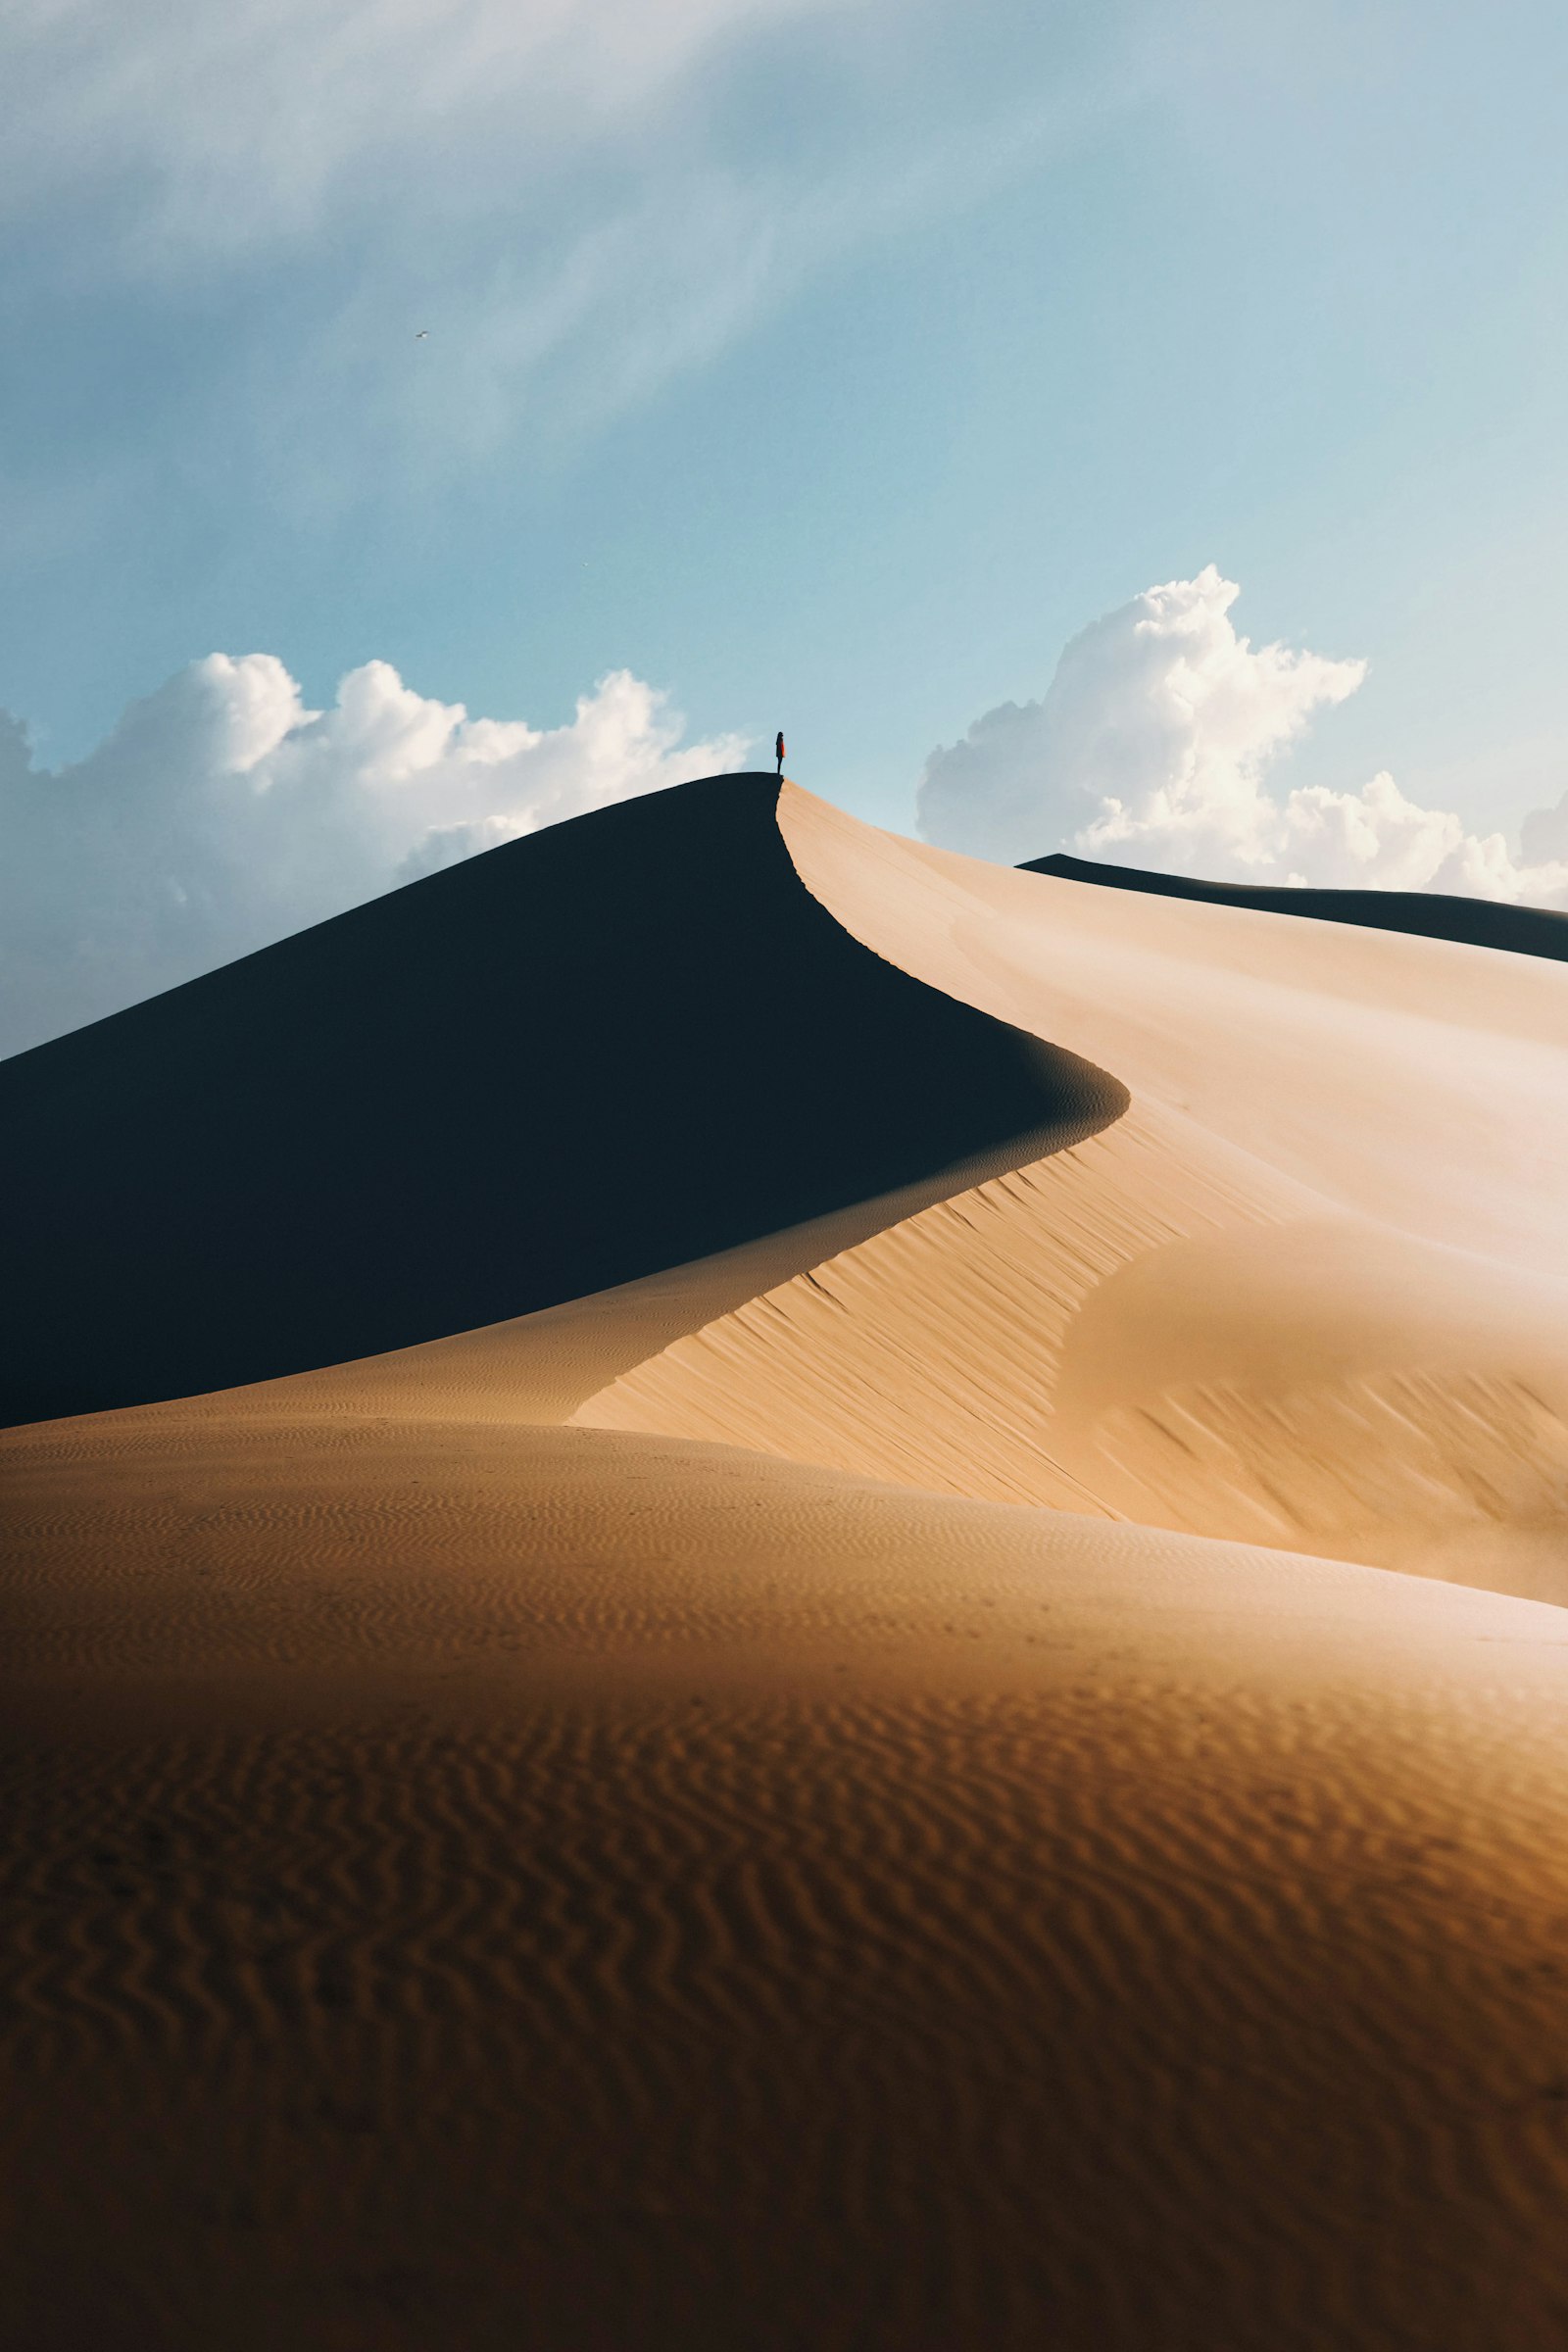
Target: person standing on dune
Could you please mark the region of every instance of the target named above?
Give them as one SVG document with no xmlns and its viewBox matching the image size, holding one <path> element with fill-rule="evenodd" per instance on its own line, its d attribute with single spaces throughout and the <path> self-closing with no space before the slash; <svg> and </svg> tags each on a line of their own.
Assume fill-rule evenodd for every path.
<svg viewBox="0 0 1568 2352">
<path fill-rule="evenodd" d="M 776 734 L 775 749 L 778 779 L 782 781 L 783 764 L 786 754 L 784 737 L 781 730 Z"/>
</svg>

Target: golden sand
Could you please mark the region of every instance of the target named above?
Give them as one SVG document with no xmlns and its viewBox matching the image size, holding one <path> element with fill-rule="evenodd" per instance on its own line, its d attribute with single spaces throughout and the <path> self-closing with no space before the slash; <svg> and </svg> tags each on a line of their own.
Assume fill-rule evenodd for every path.
<svg viewBox="0 0 1568 2352">
<path fill-rule="evenodd" d="M 1551 1154 L 1565 1139 L 1563 973 L 1514 956 L 1001 873 L 892 842 L 789 792 L 781 815 L 795 870 L 861 955 L 1124 1080 L 1132 1107 L 1077 1141 L 1021 1125 L 885 1187 L 519 1319 L 228 1392 L 15 1428 L 0 1438 L 4 1528 L 5 2186 L 8 2337 L 30 2352 L 955 2352 L 1534 2351 L 1567 2337 L 1568 1615 L 1522 1592 L 1563 1592 L 1561 1281 L 1568 1268 Z M 605 1200 L 675 1167 L 678 1141 L 637 1132 L 595 1182 Z"/>
<path fill-rule="evenodd" d="M 794 790 L 780 815 L 802 875 L 865 944 L 977 1006 L 1071 1042 L 1130 1082 L 1134 1108 L 1096 1137 L 920 1211 L 667 1346 L 577 1407 L 583 1423 L 737 1443 L 961 1494 L 1092 1510 L 1189 1532 L 1340 1555 L 1568 1601 L 1568 1234 L 1560 1172 L 1568 1160 L 1568 966 L 1459 945 L 1107 891 L 984 866 L 879 835 Z"/>
</svg>

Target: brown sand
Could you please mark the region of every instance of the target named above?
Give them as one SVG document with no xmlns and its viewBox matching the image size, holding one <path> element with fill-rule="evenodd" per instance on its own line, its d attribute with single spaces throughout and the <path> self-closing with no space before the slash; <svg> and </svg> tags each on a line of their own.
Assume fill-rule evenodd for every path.
<svg viewBox="0 0 1568 2352">
<path fill-rule="evenodd" d="M 132 1415 L 14 1433 L 6 1443 L 20 1578 L 6 1628 L 11 2339 L 31 2347 L 779 2346 L 1467 2347 L 1534 2352 L 1568 2327 L 1568 2143 L 1560 1942 L 1568 1907 L 1568 1619 L 1525 1601 L 1072 1517 L 935 1498 L 738 1453 L 605 1433 L 366 1422 L 248 1428 L 164 1414 L 147 1446 Z"/>
<path fill-rule="evenodd" d="M 906 1130 L 906 1189 L 851 1181 L 831 1131 L 794 1146 L 830 1188 L 665 1266 L 494 1327 L 269 1384 L 0 1434 L 7 2102 L 1 2111 L 8 2336 L 31 2352 L 1528 2352 L 1568 2337 L 1568 2053 L 1562 2005 L 1568 1895 L 1568 1615 L 1474 1583 L 1550 1587 L 1561 1547 L 1552 1155 L 1563 1142 L 1560 976 L 1439 942 L 1326 935 L 1328 926 L 1002 874 L 888 841 L 788 791 L 781 811 L 795 870 L 856 946 L 832 971 L 889 977 L 1057 1045 L 1132 1085 L 1133 1108 L 1096 1134 Z M 1409 1549 L 1424 1577 L 1308 1556 L 1322 1525 L 1347 1548 Z M 662 1181 L 628 1146 L 594 1178 L 601 1200 Z M 796 1082 L 789 1119 L 833 1129 L 843 1099 Z M 1118 1520 L 1199 1525 L 1217 1512 L 1244 1544 Z"/>
</svg>

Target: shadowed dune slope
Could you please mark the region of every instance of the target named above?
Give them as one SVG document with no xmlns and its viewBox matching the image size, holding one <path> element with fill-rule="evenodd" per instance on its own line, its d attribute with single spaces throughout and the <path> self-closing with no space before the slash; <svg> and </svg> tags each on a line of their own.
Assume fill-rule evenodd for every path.
<svg viewBox="0 0 1568 2352">
<path fill-rule="evenodd" d="M 501 1421 L 528 1425 L 559 1425 L 598 1391 L 675 1341 L 955 1194 L 1034 1162 L 1036 1152 L 1070 1152 L 1058 1126 L 1027 1132 L 917 1181 L 699 1259 L 530 1314 L 354 1361 L 149 1406 L 120 1417 L 129 1442 L 144 1446 L 195 1419 L 253 1425 L 293 1420 Z"/>
<path fill-rule="evenodd" d="M 0 1064 L 0 1294 L 6 1298 L 0 1418 L 24 1421 L 211 1390 L 405 1346 L 605 1290 L 873 1197 L 1039 1129 L 1066 1141 L 1117 1116 L 1126 1095 L 1102 1073 L 930 988 L 860 948 L 802 885 L 777 832 L 775 779 L 746 774 L 694 784 L 566 823 L 436 875 L 103 1022 Z"/>
<path fill-rule="evenodd" d="M 1234 884 L 1161 873 L 1057 854 L 1025 862 L 1020 870 L 1090 884 L 1261 911 L 1277 912 L 1480 946 L 1568 961 L 1568 912 L 1438 893 Z"/>
<path fill-rule="evenodd" d="M 0 1851 L 9 1928 L 0 1961 L 0 2166 L 10 2338 L 31 2352 L 1535 2352 L 1568 2333 L 1562 1923 L 1568 1912 L 1568 1655 L 1558 1612 L 1469 1591 L 1054 1513 L 940 1499 L 719 1448 L 596 1432 L 403 1423 L 248 1427 L 165 1406 L 4 1435 L 10 1523 L 0 1660 Z"/>
</svg>

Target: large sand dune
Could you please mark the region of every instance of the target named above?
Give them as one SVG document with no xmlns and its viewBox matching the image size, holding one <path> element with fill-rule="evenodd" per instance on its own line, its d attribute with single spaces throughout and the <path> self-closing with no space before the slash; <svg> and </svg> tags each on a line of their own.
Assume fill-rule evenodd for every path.
<svg viewBox="0 0 1568 2352">
<path fill-rule="evenodd" d="M 526 1233 L 505 1279 L 550 1264 L 549 1208 L 629 1216 L 636 1247 L 571 1223 L 537 1311 L 270 1381 L 0 1433 L 4 1799 L 7 2319 L 26 2352 L 1528 2352 L 1568 2337 L 1568 2076 L 1561 1935 L 1568 1908 L 1568 1614 L 1508 1592 L 1563 1593 L 1568 970 L 1470 947 L 1002 872 L 893 841 L 788 788 L 665 795 L 635 813 L 642 880 L 696 862 L 677 927 L 620 898 L 592 1079 L 469 1124 L 469 1143 L 529 1140 Z M 55 1138 L 135 1127 L 149 1043 L 224 998 L 177 992 L 60 1059 Z M 386 905 L 389 1032 L 406 1059 L 421 982 L 458 952 L 457 896 L 422 885 Z M 278 1051 L 280 952 L 222 976 L 302 1164 L 322 1098 Z M 515 945 L 582 846 L 615 840 L 616 810 L 553 855 L 477 860 Z M 135 1228 L 69 1276 L 118 1275 L 103 1357 L 132 1396 L 157 1392 L 130 1346 Z M 409 1088 L 396 1102 L 416 1200 L 457 1156 L 423 1138 Z M 370 1228 L 418 1254 L 394 1164 Z M 322 1214 L 341 1233 L 351 1142 L 332 1129 Z M 356 1021 L 367 1091 L 392 1067 L 366 996 Z M 99 1377 L 81 1314 L 57 1359 L 78 1383 Z M 413 1337 L 406 1266 L 389 1256 L 390 1334 Z M 222 1327 L 181 1308 L 181 1363 Z M 298 1263 L 314 1282 L 331 1251 L 309 1232 Z"/>
<path fill-rule="evenodd" d="M 585 817 L 453 868 L 0 1066 L 1 1420 L 18 1421 L 210 1390 L 435 1337 L 600 1291 L 999 1153 L 1036 1130 L 1044 1147 L 1114 1117 L 1126 1096 L 1105 1076 L 863 954 L 800 883 L 774 823 L 775 779 L 738 775 Z"/>
<path fill-rule="evenodd" d="M 1001 1017 L 1066 1039 L 1130 1084 L 1134 1109 L 1094 1140 L 920 1212 L 667 1347 L 577 1408 L 584 1423 L 723 1440 L 971 1495 L 1104 1510 L 1176 1529 L 1333 1553 L 1568 1600 L 1568 1234 L 1560 1173 L 1568 1158 L 1568 969 L 1467 946 L 1127 894 L 983 866 L 878 834 L 795 792 L 780 816 L 803 877 L 858 937 L 905 968 Z"/>
</svg>

